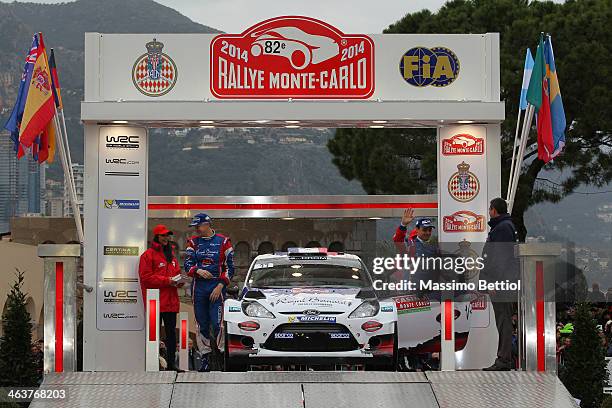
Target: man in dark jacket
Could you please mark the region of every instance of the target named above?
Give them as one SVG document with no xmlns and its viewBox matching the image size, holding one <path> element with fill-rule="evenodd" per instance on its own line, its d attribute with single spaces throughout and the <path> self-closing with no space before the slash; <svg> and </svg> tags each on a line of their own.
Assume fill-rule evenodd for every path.
<svg viewBox="0 0 612 408">
<path fill-rule="evenodd" d="M 490 201 L 489 211 L 490 219 L 489 223 L 490 229 L 483 251 L 484 267 L 480 274 L 480 278 L 490 283 L 497 281 L 509 280 L 514 283 L 518 278 L 518 261 L 514 254 L 514 246 L 518 241 L 518 235 L 510 215 L 507 211 L 507 203 L 501 198 L 496 198 Z M 517 298 L 516 293 L 505 293 L 490 291 L 489 293 L 492 301 L 499 338 L 498 342 L 497 357 L 493 365 L 483 369 L 487 371 L 507 371 L 514 367 L 512 356 L 512 344 L 513 328 L 512 323 L 513 305 Z"/>
</svg>

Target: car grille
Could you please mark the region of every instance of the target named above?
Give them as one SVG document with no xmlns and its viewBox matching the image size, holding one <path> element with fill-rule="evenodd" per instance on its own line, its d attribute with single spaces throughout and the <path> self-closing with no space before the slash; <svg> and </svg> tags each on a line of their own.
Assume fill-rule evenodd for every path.
<svg viewBox="0 0 612 408">
<path fill-rule="evenodd" d="M 275 351 L 314 352 L 330 352 L 349 351 L 358 349 L 359 345 L 349 330 L 344 326 L 339 324 L 325 323 L 291 323 L 281 325 L 275 329 L 268 338 L 263 347 L 267 349 Z"/>
<path fill-rule="evenodd" d="M 299 315 L 304 313 L 303 309 L 302 311 L 293 311 L 283 312 L 279 312 L 280 314 L 289 315 Z M 327 315 L 337 315 L 345 313 L 346 312 L 338 311 L 325 311 L 324 314 Z"/>
</svg>

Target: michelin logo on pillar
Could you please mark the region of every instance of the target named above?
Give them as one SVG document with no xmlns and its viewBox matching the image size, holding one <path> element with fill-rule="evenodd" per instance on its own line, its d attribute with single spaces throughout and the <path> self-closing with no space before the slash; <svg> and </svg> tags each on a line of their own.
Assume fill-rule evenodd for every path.
<svg viewBox="0 0 612 408">
<path fill-rule="evenodd" d="M 104 208 L 109 209 L 140 209 L 140 200 L 129 200 L 109 199 L 104 199 Z"/>
</svg>

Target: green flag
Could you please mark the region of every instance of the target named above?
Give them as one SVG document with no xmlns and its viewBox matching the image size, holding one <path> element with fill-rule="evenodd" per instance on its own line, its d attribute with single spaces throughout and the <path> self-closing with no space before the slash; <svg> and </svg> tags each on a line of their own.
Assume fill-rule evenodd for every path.
<svg viewBox="0 0 612 408">
<path fill-rule="evenodd" d="M 542 104 L 542 82 L 545 75 L 545 70 L 546 68 L 544 56 L 544 48 L 543 37 L 542 35 L 536 53 L 535 62 L 532 73 L 527 93 L 527 101 L 538 110 Z"/>
</svg>

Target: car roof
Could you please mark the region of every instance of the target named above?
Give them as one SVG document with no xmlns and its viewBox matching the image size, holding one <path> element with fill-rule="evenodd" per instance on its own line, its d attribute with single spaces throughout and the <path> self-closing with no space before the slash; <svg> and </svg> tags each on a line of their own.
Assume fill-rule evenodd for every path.
<svg viewBox="0 0 612 408">
<path fill-rule="evenodd" d="M 289 257 L 288 253 L 277 253 L 273 254 L 267 254 L 259 255 L 253 260 L 252 264 L 264 262 L 271 262 L 277 265 L 283 265 L 299 263 L 304 264 L 325 264 L 352 267 L 361 266 L 362 262 L 359 256 L 353 254 L 339 253 L 329 253 L 323 258 L 317 258 L 315 254 L 304 254 L 304 258 Z"/>
</svg>

